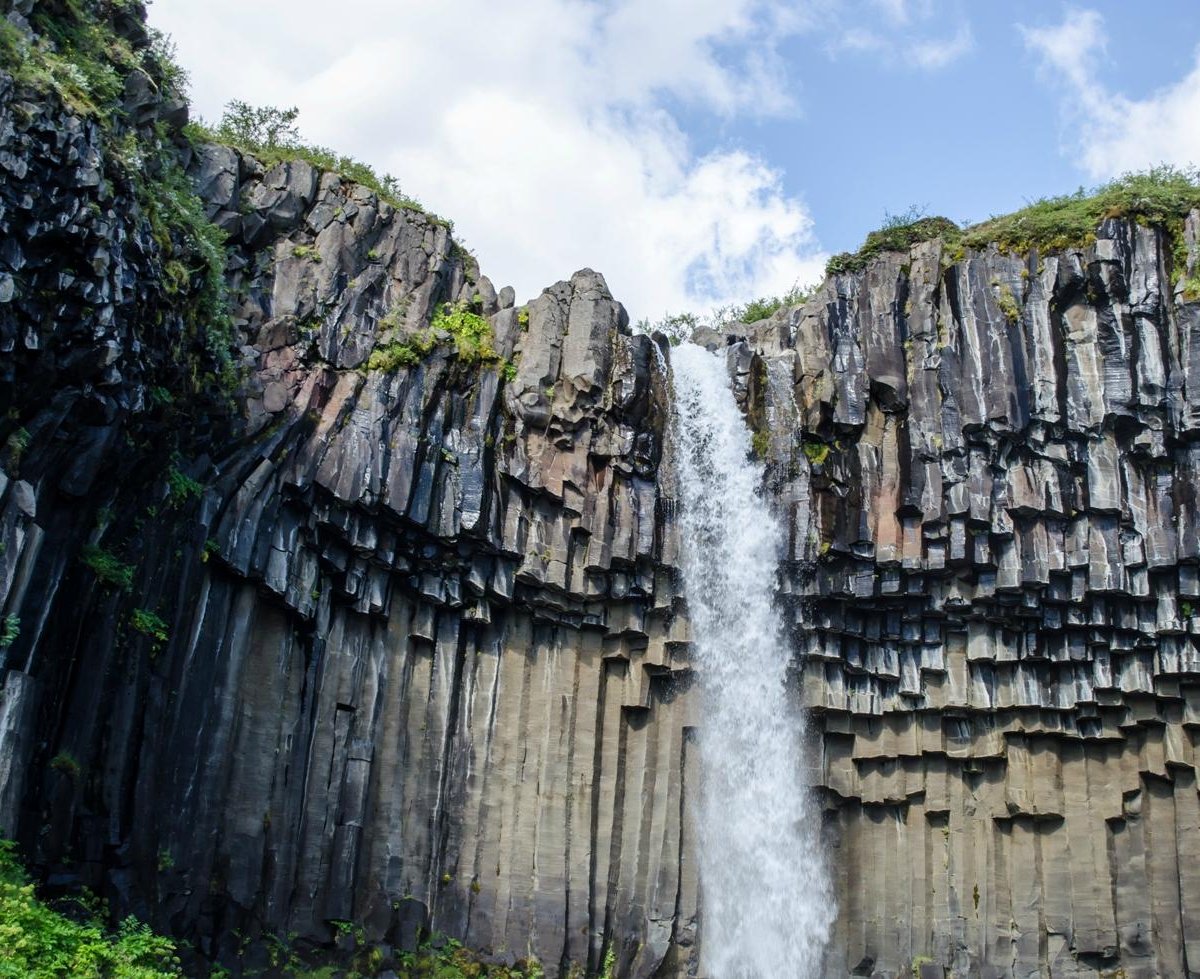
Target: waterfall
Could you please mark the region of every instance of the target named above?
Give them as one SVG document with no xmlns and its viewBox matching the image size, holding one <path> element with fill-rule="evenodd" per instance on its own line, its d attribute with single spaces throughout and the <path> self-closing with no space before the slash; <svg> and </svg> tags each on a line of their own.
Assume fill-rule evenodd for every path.
<svg viewBox="0 0 1200 979">
<path fill-rule="evenodd" d="M 672 350 L 676 460 L 680 510 L 681 557 L 701 702 L 699 726 L 701 784 L 697 831 L 702 900 L 701 975 L 711 979 L 816 979 L 835 911 L 819 840 L 820 808 L 801 779 L 804 720 L 801 710 L 790 703 L 785 683 L 790 651 L 773 598 L 783 533 L 761 492 L 763 466 L 752 458 L 750 434 L 730 389 L 724 357 L 687 343 Z"/>
</svg>

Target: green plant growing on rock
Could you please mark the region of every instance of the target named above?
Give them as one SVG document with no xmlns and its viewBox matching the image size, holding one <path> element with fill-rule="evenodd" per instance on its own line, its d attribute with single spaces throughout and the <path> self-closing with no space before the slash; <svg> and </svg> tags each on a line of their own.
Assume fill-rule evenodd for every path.
<svg viewBox="0 0 1200 979">
<path fill-rule="evenodd" d="M 499 359 L 493 347 L 494 335 L 491 326 L 485 318 L 474 312 L 465 304 L 444 303 L 438 308 L 433 317 L 430 328 L 435 332 L 445 332 L 450 334 L 459 360 L 465 363 L 473 363 L 494 361 Z"/>
<path fill-rule="evenodd" d="M 8 648 L 19 638 L 20 632 L 20 619 L 18 615 L 14 613 L 10 613 L 0 620 L 0 649 Z"/>
<path fill-rule="evenodd" d="M 317 264 L 321 263 L 322 259 L 320 254 L 316 247 L 306 244 L 297 244 L 292 249 L 293 256 L 297 258 L 310 261 Z"/>
<path fill-rule="evenodd" d="M 131 589 L 135 567 L 122 562 L 111 552 L 96 546 L 89 545 L 84 548 L 81 555 L 81 561 L 93 571 L 99 581 L 104 584 L 124 590 Z"/>
<path fill-rule="evenodd" d="M 755 432 L 752 437 L 752 448 L 755 456 L 760 460 L 766 458 L 769 450 L 769 436 L 766 431 L 760 430 Z"/>
<path fill-rule="evenodd" d="M 152 639 L 156 646 L 167 641 L 169 637 L 168 625 L 159 615 L 152 611 L 136 607 L 131 614 L 130 624 L 135 630 Z"/>
<path fill-rule="evenodd" d="M 1016 324 L 1020 318 L 1020 306 L 1011 288 L 1006 284 L 1000 284 L 997 288 L 997 305 L 1007 321 L 1011 324 Z"/>
<path fill-rule="evenodd" d="M 203 484 L 185 474 L 176 466 L 171 466 L 167 474 L 168 496 L 170 505 L 177 508 L 186 503 L 189 499 L 198 498 L 203 494 Z"/>
<path fill-rule="evenodd" d="M 818 440 L 805 438 L 802 443 L 802 451 L 811 464 L 815 466 L 823 465 L 827 458 L 830 452 L 830 446 L 826 443 Z"/>
<path fill-rule="evenodd" d="M 49 765 L 51 769 L 65 775 L 72 780 L 78 780 L 83 772 L 79 763 L 69 752 L 61 751 L 50 760 Z"/>
</svg>

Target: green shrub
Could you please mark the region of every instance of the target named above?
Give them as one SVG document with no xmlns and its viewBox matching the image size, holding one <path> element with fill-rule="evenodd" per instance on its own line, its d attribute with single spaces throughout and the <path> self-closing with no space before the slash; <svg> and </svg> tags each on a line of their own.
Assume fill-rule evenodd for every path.
<svg viewBox="0 0 1200 979">
<path fill-rule="evenodd" d="M 760 459 L 766 459 L 769 447 L 769 434 L 765 431 L 759 430 L 754 433 L 752 437 L 752 448 L 756 457 Z"/>
<path fill-rule="evenodd" d="M 0 620 L 0 649 L 10 647 L 20 635 L 20 619 L 18 615 L 14 613 L 10 613 Z"/>
<path fill-rule="evenodd" d="M 822 465 L 826 460 L 830 452 L 830 447 L 828 444 L 818 440 L 805 438 L 802 443 L 802 451 L 812 465 Z"/>
<path fill-rule="evenodd" d="M 133 917 L 126 918 L 114 931 L 107 929 L 96 914 L 93 902 L 74 901 L 70 916 L 38 899 L 10 841 L 0 841 L 0 972 L 4 979 L 57 979 L 64 977 L 112 977 L 116 979 L 165 979 L 182 975 L 173 941 L 157 935 Z"/>
<path fill-rule="evenodd" d="M 901 215 L 888 215 L 881 229 L 869 233 L 863 245 L 854 253 L 843 252 L 830 258 L 826 266 L 826 275 L 835 275 L 862 270 L 878 254 L 890 251 L 906 251 L 914 244 L 938 237 L 953 238 L 961 231 L 957 224 L 947 218 L 923 216 L 917 208 L 911 208 Z"/>
<path fill-rule="evenodd" d="M 135 630 L 151 638 L 157 643 L 166 642 L 169 637 L 168 624 L 155 612 L 140 608 L 136 608 L 132 612 L 130 622 Z"/>
<path fill-rule="evenodd" d="M 173 465 L 169 469 L 167 475 L 168 497 L 171 506 L 176 507 L 182 506 L 187 500 L 200 497 L 203 493 L 203 484 L 190 477 Z"/>
<path fill-rule="evenodd" d="M 307 260 L 319 264 L 322 260 L 319 252 L 313 245 L 298 244 L 293 247 L 292 252 L 294 257 Z"/>
<path fill-rule="evenodd" d="M 445 303 L 435 312 L 430 328 L 436 332 L 443 331 L 449 333 L 459 359 L 467 363 L 487 362 L 499 359 L 493 347 L 494 335 L 491 326 L 485 318 L 471 311 L 465 305 Z"/>
<path fill-rule="evenodd" d="M 804 288 L 796 284 L 788 292 L 778 296 L 764 297 L 754 300 L 738 310 L 733 318 L 743 323 L 750 324 L 768 318 L 780 309 L 796 307 L 806 302 L 815 293 L 815 287 Z"/>
<path fill-rule="evenodd" d="M 131 589 L 135 567 L 123 563 L 112 553 L 99 547 L 89 545 L 84 547 L 81 556 L 82 562 L 88 566 L 102 583 L 126 590 Z"/>
</svg>

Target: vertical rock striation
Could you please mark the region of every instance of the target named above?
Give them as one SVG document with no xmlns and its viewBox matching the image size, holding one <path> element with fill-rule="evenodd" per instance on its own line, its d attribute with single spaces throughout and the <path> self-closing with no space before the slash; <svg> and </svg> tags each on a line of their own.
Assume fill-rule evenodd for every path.
<svg viewBox="0 0 1200 979">
<path fill-rule="evenodd" d="M 583 270 L 520 308 L 511 289 L 495 290 L 441 222 L 296 159 L 269 166 L 225 146 L 192 145 L 179 134 L 186 112 L 143 71 L 123 75 L 121 124 L 101 121 L 0 71 L 0 821 L 55 886 L 88 885 L 238 970 L 269 966 L 265 934 L 332 948 L 341 922 L 361 923 L 365 941 L 411 948 L 422 928 L 447 932 L 499 959 L 539 958 L 550 976 L 600 967 L 611 949 L 619 976 L 696 975 L 701 914 L 691 821 L 697 787 L 692 729 L 705 721 L 693 689 L 665 385 L 650 338 L 635 335 L 600 275 Z M 829 280 L 810 302 L 712 344 L 725 350 L 734 390 L 768 457 L 768 491 L 788 532 L 781 592 L 799 696 L 810 709 L 838 912 L 827 975 L 1189 976 L 1200 970 L 1196 733 L 1200 720 L 1200 304 L 1174 281 L 1196 275 L 1200 214 L 1191 214 L 1180 240 L 1125 220 L 1106 220 L 1088 247 L 1051 254 L 949 253 L 932 241 Z M 227 373 L 196 319 L 194 276 L 129 166 L 130 139 L 162 153 L 143 168 L 161 182 L 185 166 L 210 220 L 227 233 L 234 361 Z M 492 350 L 470 352 L 429 328 L 445 302 L 486 319 Z M 110 10 L 112 30 L 135 52 L 149 44 L 135 7 Z M 8 4 L 9 23 L 23 25 L 33 5 Z"/>
</svg>

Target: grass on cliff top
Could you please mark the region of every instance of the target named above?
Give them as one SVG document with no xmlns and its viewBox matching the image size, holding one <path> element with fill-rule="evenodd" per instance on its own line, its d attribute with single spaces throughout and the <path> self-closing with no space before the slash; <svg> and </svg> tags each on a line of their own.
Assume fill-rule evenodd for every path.
<svg viewBox="0 0 1200 979">
<path fill-rule="evenodd" d="M 63 976 L 110 977 L 114 979 L 165 979 L 182 975 L 173 941 L 152 932 L 148 927 L 130 916 L 113 932 L 102 923 L 102 906 L 94 900 L 73 899 L 51 905 L 39 899 L 21 864 L 10 841 L 0 840 L 0 949 L 0 977 L 10 979 L 58 979 Z"/>
<path fill-rule="evenodd" d="M 887 251 L 906 251 L 914 244 L 938 237 L 960 249 L 983 249 L 994 243 L 1007 252 L 1050 251 L 1081 247 L 1092 240 L 1101 222 L 1110 218 L 1131 218 L 1147 225 L 1172 229 L 1193 209 L 1200 207 L 1200 170 L 1161 166 L 1144 172 L 1127 174 L 1099 187 L 1070 194 L 1039 199 L 1021 210 L 963 228 L 945 217 L 927 217 L 912 209 L 902 215 L 889 217 L 882 228 L 869 234 L 858 252 L 834 255 L 826 265 L 827 274 L 833 275 L 862 270 L 875 255 Z"/>
<path fill-rule="evenodd" d="M 213 128 L 199 120 L 188 125 L 187 132 L 193 140 L 219 143 L 230 146 L 254 157 L 268 167 L 284 161 L 303 160 L 318 170 L 332 172 L 346 180 L 364 186 L 393 207 L 425 214 L 434 222 L 453 230 L 453 223 L 427 211 L 418 200 L 402 192 L 399 181 L 388 172 L 381 175 L 368 164 L 325 147 L 304 143 L 296 125 L 299 111 L 296 107 L 282 109 L 270 106 L 253 106 L 241 100 L 229 102 L 219 122 Z"/>
</svg>

